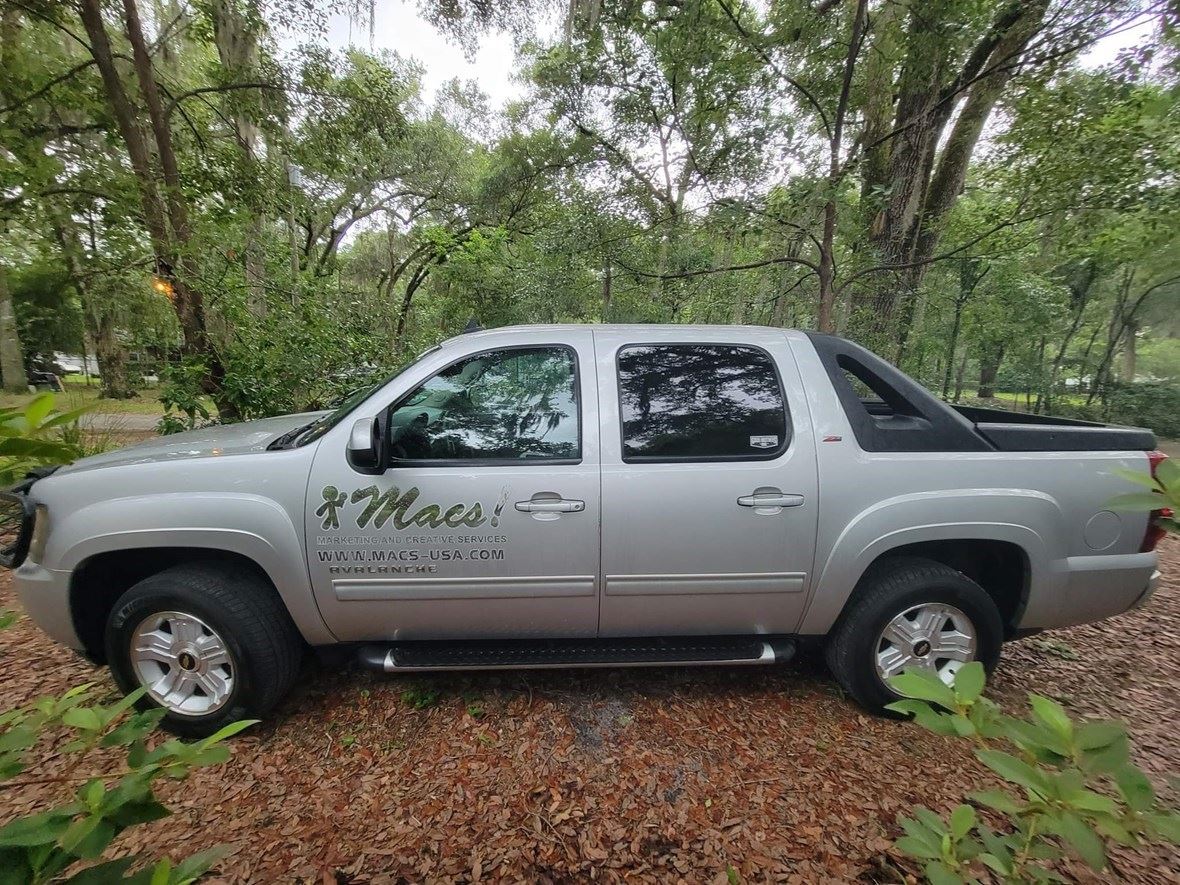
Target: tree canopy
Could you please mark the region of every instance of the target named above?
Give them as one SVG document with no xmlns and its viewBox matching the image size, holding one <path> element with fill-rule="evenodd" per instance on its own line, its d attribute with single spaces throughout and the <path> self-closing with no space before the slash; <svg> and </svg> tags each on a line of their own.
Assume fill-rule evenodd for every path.
<svg viewBox="0 0 1180 885">
<path fill-rule="evenodd" d="M 477 319 L 486 326 L 515 322 L 730 322 L 813 328 L 851 336 L 878 350 L 947 398 L 1017 396 L 1026 408 L 1100 416 L 1140 396 L 1136 381 L 1179 403 L 1176 336 L 1180 334 L 1180 117 L 1175 8 L 1164 2 L 1022 0 L 656 0 L 421 4 L 421 13 L 469 53 L 491 28 L 514 35 L 523 97 L 499 109 L 470 81 L 425 91 L 413 45 L 386 52 L 332 46 L 325 36 L 330 14 L 372 20 L 372 4 L 292 0 L 0 0 L 0 376 L 13 388 L 56 351 L 95 352 L 106 394 L 120 397 L 140 383 L 132 366 L 153 366 L 173 385 L 212 396 L 223 421 L 321 405 Z M 535 23 L 559 20 L 552 34 Z"/>
</svg>

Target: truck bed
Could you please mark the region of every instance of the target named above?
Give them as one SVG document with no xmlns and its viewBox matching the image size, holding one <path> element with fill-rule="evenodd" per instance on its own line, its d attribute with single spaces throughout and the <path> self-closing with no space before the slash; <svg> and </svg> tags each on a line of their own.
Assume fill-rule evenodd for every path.
<svg viewBox="0 0 1180 885">
<path fill-rule="evenodd" d="M 808 332 L 862 448 L 868 451 L 975 451 L 1048 452 L 1151 451 L 1157 446 L 1154 434 L 1148 429 L 945 403 L 896 367 L 851 341 L 820 333 Z"/>
<path fill-rule="evenodd" d="M 1000 409 L 966 406 L 951 406 L 974 425 L 976 432 L 1000 451 L 1112 451 L 1153 450 L 1157 444 L 1154 434 L 1149 429 L 1016 412 Z"/>
</svg>

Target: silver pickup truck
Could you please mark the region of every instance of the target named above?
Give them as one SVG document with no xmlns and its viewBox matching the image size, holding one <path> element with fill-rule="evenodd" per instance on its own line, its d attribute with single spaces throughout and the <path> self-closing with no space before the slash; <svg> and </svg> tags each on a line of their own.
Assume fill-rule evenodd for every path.
<svg viewBox="0 0 1180 885">
<path fill-rule="evenodd" d="M 22 519 L 5 552 L 26 611 L 55 640 L 107 665 L 124 692 L 146 685 L 146 700 L 167 708 L 166 724 L 183 733 L 204 734 L 237 717 L 264 715 L 291 686 L 307 648 L 341 647 L 365 666 L 387 671 L 622 665 L 774 664 L 808 641 L 823 645 L 834 677 L 862 705 L 875 711 L 894 698 L 886 679 L 912 667 L 950 678 L 968 660 L 995 667 L 1005 639 L 1108 617 L 1144 602 L 1158 582 L 1155 531 L 1147 514 L 1112 513 L 1105 502 L 1134 488 L 1115 468 L 1149 472 L 1161 458 L 1145 430 L 946 405 L 896 369 L 855 344 L 829 336 L 753 326 L 521 326 L 464 334 L 433 348 L 397 375 L 334 410 L 202 429 L 83 459 L 4 493 Z"/>
</svg>

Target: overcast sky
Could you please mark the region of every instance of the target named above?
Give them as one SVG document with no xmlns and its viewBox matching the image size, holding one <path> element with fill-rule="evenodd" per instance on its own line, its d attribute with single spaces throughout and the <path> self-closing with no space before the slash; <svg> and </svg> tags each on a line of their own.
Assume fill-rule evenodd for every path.
<svg viewBox="0 0 1180 885">
<path fill-rule="evenodd" d="M 522 86 L 513 79 L 516 57 L 511 36 L 501 33 L 492 33 L 482 37 L 476 57 L 468 61 L 462 50 L 419 16 L 414 3 L 400 0 L 376 0 L 376 15 L 374 24 L 372 48 L 392 50 L 418 61 L 424 68 L 424 85 L 428 101 L 440 85 L 456 77 L 477 82 L 495 109 L 523 94 Z M 343 47 L 351 44 L 363 49 L 370 49 L 370 36 L 367 22 L 351 22 L 347 16 L 335 15 L 330 20 L 329 40 L 332 45 Z"/>
<path fill-rule="evenodd" d="M 373 30 L 373 48 L 392 50 L 417 60 L 424 68 L 424 83 L 428 100 L 440 84 L 456 77 L 477 82 L 495 109 L 522 95 L 524 86 L 514 78 L 516 57 L 511 36 L 501 33 L 487 34 L 481 40 L 475 59 L 468 60 L 459 48 L 419 17 L 415 3 L 401 0 L 376 0 L 376 17 Z M 1086 65 L 1096 67 L 1113 60 L 1121 50 L 1148 38 L 1155 22 L 1145 19 L 1135 27 L 1106 38 L 1090 49 L 1083 58 Z M 352 23 L 347 16 L 336 15 L 330 21 L 329 41 L 340 48 L 351 44 L 367 50 L 370 46 L 368 23 Z"/>
</svg>

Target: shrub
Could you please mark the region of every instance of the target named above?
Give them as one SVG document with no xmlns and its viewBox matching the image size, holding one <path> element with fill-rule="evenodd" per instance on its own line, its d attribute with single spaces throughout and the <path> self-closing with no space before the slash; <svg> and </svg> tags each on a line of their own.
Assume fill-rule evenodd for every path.
<svg viewBox="0 0 1180 885">
<path fill-rule="evenodd" d="M 82 883 L 128 882 L 177 885 L 194 881 L 224 855 L 223 848 L 197 853 L 175 865 L 167 858 L 145 866 L 143 858 L 129 857 L 103 863 L 94 863 L 123 830 L 165 817 L 170 813 L 156 798 L 152 784 L 160 777 L 183 779 L 196 767 L 221 763 L 228 757 L 228 749 L 220 742 L 251 724 L 253 720 L 234 723 L 198 743 L 185 743 L 171 738 L 149 748 L 147 741 L 165 712 L 162 708 L 136 712 L 133 707 L 143 694 L 143 688 L 111 704 L 97 700 L 92 685 L 82 685 L 56 697 L 44 697 L 0 716 L 0 780 L 8 790 L 46 781 L 66 785 L 81 782 L 70 800 L 44 811 L 15 818 L 0 828 L 0 878 L 6 883 L 39 883 L 56 880 L 73 866 L 85 864 L 65 881 Z M 69 760 L 63 773 L 43 778 L 29 778 L 26 772 L 36 768 L 33 751 L 45 738 L 57 743 L 66 741 L 55 756 L 65 755 Z M 125 748 L 125 762 L 118 770 L 79 775 L 97 764 L 95 752 L 101 748 Z"/>
<path fill-rule="evenodd" d="M 82 455 L 77 427 L 79 419 L 86 409 L 78 409 L 62 413 L 54 413 L 54 394 L 45 393 L 34 397 L 22 407 L 0 408 L 0 486 L 8 486 L 22 479 L 33 468 L 67 462 Z"/>
<path fill-rule="evenodd" d="M 1074 722 L 1058 702 L 1030 693 L 1031 716 L 1027 719 L 1008 716 L 981 694 L 986 679 L 983 665 L 973 661 L 960 669 L 951 687 L 931 672 L 906 672 L 890 682 L 906 699 L 889 705 L 890 709 L 913 716 L 918 724 L 936 733 L 966 738 L 976 744 L 975 757 L 1008 784 L 1006 788 L 976 791 L 945 820 L 929 809 L 918 808 L 915 817 L 901 819 L 906 834 L 895 843 L 900 851 L 924 863 L 925 876 L 935 885 L 976 881 L 975 876 L 988 870 L 1006 882 L 1063 881 L 1045 865 L 1072 851 L 1096 871 L 1107 866 L 1106 845 L 1111 842 L 1130 846 L 1154 840 L 1180 841 L 1180 816 L 1160 806 L 1148 777 L 1129 760 L 1129 744 L 1124 726 L 1112 721 Z M 987 808 L 1003 823 L 994 830 L 976 809 Z"/>
<path fill-rule="evenodd" d="M 1135 383 L 1112 383 L 1107 389 L 1107 413 L 1110 421 L 1151 428 L 1158 436 L 1166 438 L 1180 438 L 1180 385 L 1173 382 L 1139 382 Z"/>
<path fill-rule="evenodd" d="M 228 757 L 228 750 L 221 742 L 254 722 L 240 721 L 195 744 L 168 738 L 149 747 L 149 740 L 165 711 L 160 708 L 139 712 L 133 706 L 145 694 L 142 689 L 112 703 L 103 702 L 89 683 L 69 690 L 60 696 L 45 696 L 14 710 L 0 713 L 0 787 L 11 789 L 50 783 L 70 788 L 73 797 L 49 809 L 16 817 L 0 828 L 0 882 L 11 885 L 59 880 L 69 870 L 79 867 L 65 881 L 90 885 L 126 881 L 142 885 L 181 885 L 195 881 L 225 853 L 219 848 L 199 853 L 175 864 L 167 858 L 151 863 L 133 856 L 106 862 L 95 862 L 123 830 L 167 816 L 170 812 L 155 798 L 154 783 L 159 777 L 184 778 L 196 767 L 220 763 Z M 52 394 L 37 396 L 22 408 L 0 409 L 0 482 L 7 484 L 22 479 L 30 468 L 68 461 L 79 454 L 77 423 L 81 410 L 54 415 Z M 100 750 L 125 749 L 125 762 L 117 770 L 95 771 Z M 42 762 L 65 757 L 65 768 L 50 775 L 28 777 Z M 0 611 L 0 630 L 16 620 L 16 612 Z M 51 756 L 43 753 L 47 745 L 57 748 Z"/>
<path fill-rule="evenodd" d="M 178 364 L 169 365 L 164 370 L 159 398 L 165 409 L 165 413 L 157 423 L 157 431 L 164 435 L 190 430 L 210 420 L 210 414 L 202 399 L 201 380 L 207 372 L 205 363 L 198 359 L 186 358 Z"/>
</svg>

